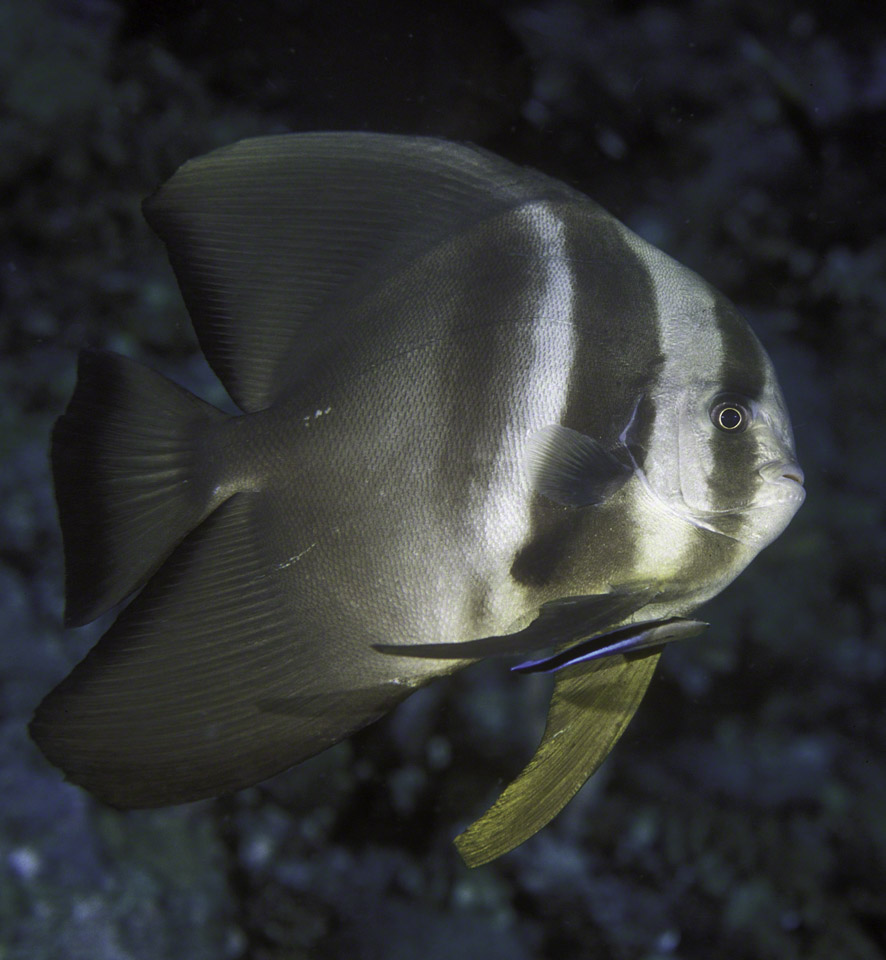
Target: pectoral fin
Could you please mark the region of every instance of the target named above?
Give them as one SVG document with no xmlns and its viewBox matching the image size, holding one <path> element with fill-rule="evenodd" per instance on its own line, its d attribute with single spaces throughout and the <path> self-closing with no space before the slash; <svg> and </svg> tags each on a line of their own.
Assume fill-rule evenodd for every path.
<svg viewBox="0 0 886 960">
<path fill-rule="evenodd" d="M 489 810 L 455 839 L 456 846 L 469 868 L 482 865 L 513 849 L 540 830 L 562 809 L 600 765 L 624 731 L 639 705 L 653 674 L 660 654 L 653 653 L 647 657 L 631 660 L 615 657 L 589 661 L 557 676 L 544 736 L 533 758 L 521 774 L 507 787 Z"/>
<path fill-rule="evenodd" d="M 528 440 L 525 455 L 525 468 L 533 488 L 553 502 L 566 506 L 581 507 L 599 504 L 609 499 L 632 476 L 633 468 L 625 459 L 619 459 L 615 450 L 609 450 L 596 440 L 572 429 L 554 424 L 539 429 Z"/>
</svg>

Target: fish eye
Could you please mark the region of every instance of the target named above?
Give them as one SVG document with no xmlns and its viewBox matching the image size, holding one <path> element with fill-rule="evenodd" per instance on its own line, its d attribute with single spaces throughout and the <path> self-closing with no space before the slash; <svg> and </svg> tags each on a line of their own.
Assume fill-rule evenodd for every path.
<svg viewBox="0 0 886 960">
<path fill-rule="evenodd" d="M 710 419 L 717 428 L 727 433 L 742 433 L 750 423 L 751 415 L 749 407 L 743 402 L 733 397 L 720 397 L 715 400 L 710 409 Z"/>
</svg>

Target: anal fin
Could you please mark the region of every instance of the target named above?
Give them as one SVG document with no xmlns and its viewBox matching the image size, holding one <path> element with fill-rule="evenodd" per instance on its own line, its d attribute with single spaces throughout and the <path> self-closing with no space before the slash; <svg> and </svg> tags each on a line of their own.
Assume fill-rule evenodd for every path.
<svg viewBox="0 0 886 960">
<path fill-rule="evenodd" d="M 117 808 L 149 807 L 190 801 L 249 786 L 315 754 L 380 716 L 413 691 L 408 685 L 385 682 L 386 676 L 355 666 L 348 672 L 333 647 L 344 641 L 292 596 L 291 583 L 267 549 L 280 518 L 264 493 L 238 493 L 224 503 L 184 541 L 88 655 L 40 705 L 31 724 L 31 734 L 49 760 L 64 770 L 68 778 Z"/>
</svg>

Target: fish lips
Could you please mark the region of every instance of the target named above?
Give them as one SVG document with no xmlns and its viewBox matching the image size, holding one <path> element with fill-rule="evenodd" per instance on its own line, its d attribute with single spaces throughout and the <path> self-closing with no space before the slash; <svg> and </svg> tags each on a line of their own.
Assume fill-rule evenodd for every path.
<svg viewBox="0 0 886 960">
<path fill-rule="evenodd" d="M 763 465 L 759 470 L 759 474 L 775 495 L 774 499 L 780 502 L 795 503 L 798 509 L 805 499 L 806 493 L 804 486 L 805 478 L 803 470 L 795 460 L 776 460 Z"/>
</svg>

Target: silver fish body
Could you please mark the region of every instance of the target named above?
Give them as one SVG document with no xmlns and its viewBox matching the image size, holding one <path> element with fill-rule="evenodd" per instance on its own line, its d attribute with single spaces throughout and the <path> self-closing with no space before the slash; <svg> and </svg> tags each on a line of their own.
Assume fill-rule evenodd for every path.
<svg viewBox="0 0 886 960">
<path fill-rule="evenodd" d="M 75 781 L 118 807 L 185 802 L 249 785 L 316 753 L 386 712 L 417 687 L 482 656 L 564 645 L 617 626 L 680 617 L 723 589 L 785 527 L 804 498 L 790 425 L 771 362 L 743 319 L 721 295 L 571 188 L 472 148 L 430 139 L 366 134 L 305 134 L 247 140 L 184 165 L 146 205 L 146 217 L 165 241 L 203 351 L 244 415 L 230 418 L 138 364 L 108 354 L 83 354 L 75 396 L 53 435 L 53 463 L 66 555 L 68 624 L 84 623 L 144 586 L 88 657 L 42 703 L 30 728 L 41 749 Z M 560 671 L 552 710 L 561 743 L 592 743 L 562 777 L 563 760 L 536 764 L 460 849 L 475 864 L 509 849 L 557 812 L 610 748 L 639 703 L 657 655 L 641 661 L 616 657 Z M 586 694 L 602 682 L 607 706 L 593 693 L 579 709 L 556 701 L 567 685 Z M 542 779 L 552 800 L 537 803 Z"/>
</svg>

